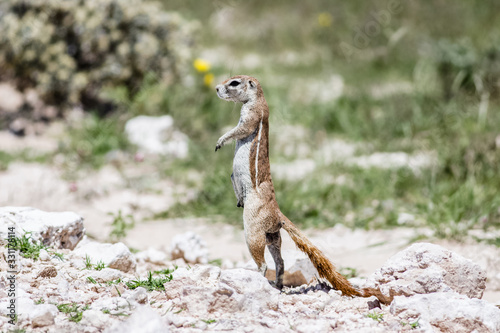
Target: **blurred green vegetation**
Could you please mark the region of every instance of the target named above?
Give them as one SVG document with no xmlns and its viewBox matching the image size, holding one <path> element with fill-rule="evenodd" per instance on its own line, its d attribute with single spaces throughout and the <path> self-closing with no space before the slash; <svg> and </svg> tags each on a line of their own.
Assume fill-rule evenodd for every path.
<svg viewBox="0 0 500 333">
<path fill-rule="evenodd" d="M 8 169 L 10 163 L 17 161 L 21 161 L 29 163 L 31 162 L 40 163 L 48 163 L 53 154 L 41 153 L 31 150 L 26 149 L 20 151 L 14 152 L 10 152 L 0 151 L 0 172 Z"/>
<path fill-rule="evenodd" d="M 401 1 L 398 12 L 389 12 L 390 1 L 262 1 L 245 2 L 233 0 L 210 2 L 187 0 L 164 0 L 163 7 L 200 22 L 198 54 L 212 54 L 213 64 L 208 74 L 191 70 L 189 84 L 165 85 L 153 72 L 147 77 L 138 93 L 131 97 L 122 87 L 108 87 L 105 93 L 119 106 L 112 118 L 90 117 L 81 128 L 71 132 L 68 151 L 76 151 L 79 159 L 100 166 L 104 160 L 95 158 L 115 149 L 129 149 L 123 136 L 123 122 L 132 116 L 170 114 L 175 120 L 175 125 L 190 137 L 190 156 L 184 160 L 162 160 L 157 165 L 163 174 L 198 190 L 196 199 L 173 207 L 155 218 L 201 216 L 241 225 L 242 210 L 237 208 L 230 179 L 233 153 L 230 144 L 215 155 L 214 146 L 224 129 L 237 124 L 240 106 L 218 100 L 208 75 L 213 73 L 218 81 L 239 73 L 256 76 L 261 82 L 271 110 L 271 162 L 290 160 L 277 145 L 283 125 L 299 125 L 307 130 L 311 153 L 327 138 L 336 138 L 359 144 L 363 153 L 384 152 L 436 152 L 437 163 L 418 172 L 408 167 L 394 168 L 364 168 L 337 162 L 321 165 L 299 182 L 273 177 L 281 210 L 296 224 L 311 227 L 327 227 L 339 223 L 362 228 L 381 228 L 397 226 L 400 213 L 408 213 L 414 217 L 406 226 L 431 227 L 439 237 L 462 238 L 471 229 L 497 229 L 500 225 L 500 112 L 500 2 L 491 0 L 459 2 L 444 0 L 431 2 Z M 335 74 L 341 75 L 344 85 L 340 99 L 301 99 L 303 82 L 318 82 L 320 88 L 333 90 L 328 80 Z M 390 13 L 377 30 L 375 18 L 383 14 Z M 342 183 L 325 181 L 346 176 L 349 181 Z M 341 45 L 348 45 L 353 52 L 347 55 Z M 194 172 L 200 174 L 199 181 L 189 176 Z M 247 55 L 255 55 L 254 66 Z M 363 38 L 359 39 L 360 29 L 365 31 Z"/>
<path fill-rule="evenodd" d="M 405 212 L 413 215 L 415 219 L 405 225 L 431 227 L 438 237 L 461 238 L 472 228 L 495 229 L 500 226 L 500 149 L 499 145 L 500 123 L 498 89 L 500 85 L 500 3 L 493 1 L 474 1 L 466 2 L 438 1 L 431 4 L 403 1 L 401 12 L 393 15 L 378 35 L 369 38 L 369 45 L 356 51 L 348 60 L 340 47 L 342 41 L 354 46 L 355 30 L 374 20 L 371 15 L 387 8 L 389 1 L 360 2 L 300 1 L 252 2 L 230 1 L 213 4 L 190 1 L 167 1 L 165 6 L 213 27 L 226 22 L 228 30 L 237 30 L 221 37 L 217 29 L 204 29 L 202 39 L 206 48 L 216 48 L 223 45 L 231 50 L 230 57 L 213 71 L 223 78 L 241 71 L 260 78 L 271 109 L 271 131 L 274 136 L 273 127 L 289 123 L 301 125 L 310 130 L 312 136 L 318 133 L 364 144 L 367 152 L 408 152 L 433 151 L 437 153 L 437 164 L 418 173 L 409 168 L 385 169 L 348 166 L 339 162 L 318 168 L 301 181 L 274 179 L 278 201 L 283 212 L 296 223 L 313 227 L 326 227 L 339 223 L 362 228 L 380 228 L 397 226 L 399 213 Z M 197 199 L 187 204 L 178 205 L 161 216 L 218 215 L 230 223 L 241 223 L 241 210 L 237 208 L 230 181 L 232 153 L 228 147 L 216 156 L 212 153 L 213 144 L 226 126 L 237 123 L 231 108 L 223 101 L 211 101 L 198 107 L 198 114 L 204 119 L 207 114 L 214 115 L 217 127 L 208 126 L 204 128 L 211 136 L 211 142 L 193 140 L 193 157 L 170 170 L 202 169 L 203 179 Z M 294 82 L 314 78 L 320 81 L 332 73 L 341 73 L 345 83 L 343 96 L 336 101 L 303 103 L 291 101 L 289 90 Z M 263 56 L 262 65 L 248 70 L 238 60 L 249 52 Z M 280 60 L 280 55 L 291 50 L 314 60 L 288 64 Z M 373 88 L 395 84 L 394 92 L 379 96 L 373 93 Z M 271 161 L 283 160 L 283 153 L 274 147 L 271 140 Z M 343 184 L 329 183 L 324 180 L 346 175 L 351 181 Z M 182 126 L 182 130 L 196 136 L 193 126 Z M 400 84 L 407 82 L 412 86 L 409 90 L 397 89 Z M 221 110 L 228 115 L 226 119 L 221 118 Z M 246 30 L 259 34 L 252 37 Z"/>
<path fill-rule="evenodd" d="M 66 166 L 70 169 L 85 167 L 99 168 L 111 160 L 110 154 L 117 151 L 126 151 L 131 149 L 130 145 L 124 132 L 125 119 L 117 114 L 102 118 L 95 114 L 91 114 L 75 125 L 70 125 L 68 129 L 69 139 L 60 142 L 59 151 L 66 156 L 65 162 Z"/>
<path fill-rule="evenodd" d="M 34 87 L 44 102 L 55 106 L 62 111 L 67 107 L 78 103 L 87 108 L 92 108 L 103 113 L 110 111 L 111 105 L 99 95 L 103 87 L 121 85 L 127 89 L 128 94 L 133 95 L 139 89 L 144 77 L 151 71 L 159 73 L 169 82 L 178 82 L 179 77 L 183 76 L 189 63 L 196 26 L 174 13 L 168 13 L 161 10 L 157 3 L 146 0 L 55 1 L 35 0 L 14 0 L 0 3 L 0 59 L 0 80 L 10 80 L 21 91 Z"/>
</svg>

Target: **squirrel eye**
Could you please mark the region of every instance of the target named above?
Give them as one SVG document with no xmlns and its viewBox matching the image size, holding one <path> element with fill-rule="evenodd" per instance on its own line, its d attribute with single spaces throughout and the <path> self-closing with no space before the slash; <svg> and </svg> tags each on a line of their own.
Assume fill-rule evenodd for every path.
<svg viewBox="0 0 500 333">
<path fill-rule="evenodd" d="M 232 81 L 230 84 L 230 86 L 236 87 L 237 86 L 241 83 L 237 81 Z"/>
</svg>

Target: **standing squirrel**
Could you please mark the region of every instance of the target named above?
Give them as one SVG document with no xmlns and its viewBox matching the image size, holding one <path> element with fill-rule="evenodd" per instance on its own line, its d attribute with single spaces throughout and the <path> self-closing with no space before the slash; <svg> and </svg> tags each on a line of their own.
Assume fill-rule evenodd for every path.
<svg viewBox="0 0 500 333">
<path fill-rule="evenodd" d="M 243 215 L 245 239 L 252 257 L 261 273 L 265 275 L 267 268 L 264 256 L 266 244 L 276 264 L 276 281 L 271 283 L 277 288 L 282 290 L 283 284 L 284 264 L 281 254 L 281 243 L 280 228 L 285 229 L 289 234 L 299 249 L 307 254 L 321 277 L 327 279 L 335 289 L 341 291 L 343 295 L 368 297 L 367 292 L 354 288 L 346 278 L 336 271 L 335 267 L 317 247 L 313 245 L 297 227 L 280 211 L 276 198 L 270 171 L 269 150 L 269 109 L 260 83 L 254 77 L 239 75 L 231 78 L 216 86 L 217 96 L 223 100 L 243 103 L 238 125 L 220 137 L 216 145 L 215 151 L 220 150 L 228 141 L 236 140 L 236 145 L 231 178 L 237 201 L 237 206 L 244 208 Z"/>
</svg>

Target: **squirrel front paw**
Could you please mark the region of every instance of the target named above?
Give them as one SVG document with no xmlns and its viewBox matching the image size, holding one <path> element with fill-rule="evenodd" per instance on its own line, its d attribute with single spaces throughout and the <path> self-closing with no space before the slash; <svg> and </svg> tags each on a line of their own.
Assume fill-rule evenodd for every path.
<svg viewBox="0 0 500 333">
<path fill-rule="evenodd" d="M 222 140 L 220 138 L 217 143 L 215 148 L 215 152 L 220 149 L 222 148 L 223 144 Z"/>
</svg>

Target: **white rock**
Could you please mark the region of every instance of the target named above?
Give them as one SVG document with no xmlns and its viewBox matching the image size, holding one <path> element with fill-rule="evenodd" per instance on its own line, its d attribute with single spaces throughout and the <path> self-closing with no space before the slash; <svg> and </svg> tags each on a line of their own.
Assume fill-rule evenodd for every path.
<svg viewBox="0 0 500 333">
<path fill-rule="evenodd" d="M 219 283 L 219 290 L 226 290 L 232 293 L 232 290 L 244 297 L 241 301 L 243 308 L 255 315 L 264 310 L 276 310 L 278 306 L 278 296 L 280 292 L 269 284 L 268 280 L 258 272 L 242 269 L 229 269 L 221 272 Z"/>
<path fill-rule="evenodd" d="M 214 312 L 223 313 L 240 313 L 245 316 L 251 315 L 256 316 L 260 315 L 263 311 L 272 310 L 277 310 L 280 292 L 272 287 L 267 280 L 260 273 L 243 269 L 233 269 L 220 272 L 220 277 L 217 284 L 213 287 L 208 282 L 215 281 L 218 271 L 214 269 L 206 269 L 200 268 L 198 272 L 194 271 L 192 277 L 196 280 L 204 279 L 205 283 L 201 283 L 193 284 L 194 280 L 185 276 L 179 280 L 174 280 L 165 284 L 166 293 L 168 299 L 180 298 L 179 307 L 187 309 L 187 313 L 192 314 L 199 318 L 213 315 Z"/>
<path fill-rule="evenodd" d="M 115 324 L 110 328 L 103 331 L 106 333 L 134 333 L 138 332 L 145 333 L 156 333 L 169 332 L 170 330 L 165 320 L 158 314 L 148 307 L 142 306 L 137 309 L 128 319 L 122 322 Z"/>
<path fill-rule="evenodd" d="M 411 223 L 415 221 L 415 216 L 411 214 L 403 212 L 398 214 L 397 223 L 400 225 Z"/>
<path fill-rule="evenodd" d="M 88 276 L 90 276 L 100 283 L 103 283 L 120 279 L 123 277 L 123 273 L 119 270 L 110 268 L 105 268 L 99 271 L 90 271 Z"/>
<path fill-rule="evenodd" d="M 240 268 L 250 270 L 257 270 L 258 268 L 254 260 L 249 260 L 245 262 L 243 261 L 239 261 L 235 264 L 235 268 Z M 272 265 L 271 261 L 270 263 L 269 261 L 269 265 Z"/>
<path fill-rule="evenodd" d="M 319 275 L 316 269 L 310 260 L 307 255 L 300 251 L 296 250 L 282 250 L 282 257 L 284 261 L 285 270 L 291 273 L 298 271 L 302 273 L 307 282 L 310 282 L 314 277 Z M 265 256 L 266 262 L 269 269 L 275 270 L 275 264 L 273 259 L 270 253 L 266 251 Z"/>
<path fill-rule="evenodd" d="M 392 301 L 393 297 L 401 295 L 410 296 L 417 294 L 427 294 L 437 292 L 445 292 L 454 291 L 472 298 L 481 298 L 485 287 L 486 276 L 484 270 L 477 264 L 463 257 L 440 246 L 427 243 L 416 243 L 392 257 L 378 270 L 368 278 L 364 287 L 375 293 L 381 302 L 388 304 Z"/>
<path fill-rule="evenodd" d="M 191 270 L 186 267 L 180 267 L 176 269 L 172 274 L 173 279 L 179 279 L 189 277 L 191 277 Z"/>
<path fill-rule="evenodd" d="M 364 155 L 350 158 L 347 162 L 347 164 L 356 165 L 362 168 L 372 168 L 372 167 L 384 169 L 394 169 L 406 167 L 417 173 L 418 172 L 423 169 L 431 167 L 437 163 L 437 158 L 434 153 L 425 152 L 421 152 L 411 155 L 404 152 L 377 152 L 370 155 Z"/>
<path fill-rule="evenodd" d="M 196 265 L 190 270 L 191 276 L 190 274 L 191 279 L 196 280 L 194 281 L 206 283 L 212 285 L 216 285 L 221 274 L 221 270 L 218 266 L 204 265 Z"/>
<path fill-rule="evenodd" d="M 224 313 L 232 313 L 241 310 L 243 296 L 235 293 L 234 289 L 226 288 L 210 288 L 200 287 L 193 285 L 186 285 L 181 288 L 181 299 L 180 306 L 188 310 L 189 313 L 198 316 L 206 316 L 215 311 L 218 311 Z"/>
<path fill-rule="evenodd" d="M 183 292 L 184 287 L 189 286 L 187 285 L 195 286 L 196 282 L 190 278 L 188 277 L 183 277 L 179 278 L 175 278 L 172 280 L 164 284 L 165 291 L 164 294 L 168 300 L 173 299 L 180 298 Z"/>
<path fill-rule="evenodd" d="M 83 222 L 83 218 L 76 214 L 71 212 L 46 212 L 29 207 L 2 207 L 0 210 L 0 238 L 6 239 L 8 236 L 8 227 L 15 227 L 15 231 L 18 235 L 22 235 L 26 232 L 31 232 L 33 240 L 41 240 L 44 245 L 62 248 L 74 249 L 85 233 Z"/>
<path fill-rule="evenodd" d="M 228 259 L 223 259 L 221 266 L 222 269 L 230 269 L 235 268 L 235 263 L 232 261 Z"/>
<path fill-rule="evenodd" d="M 140 304 L 145 304 L 148 300 L 148 294 L 146 289 L 142 287 L 139 287 L 131 291 L 127 298 L 127 300 L 136 302 Z"/>
<path fill-rule="evenodd" d="M 24 103 L 23 96 L 20 92 L 11 85 L 7 83 L 0 83 L 0 112 L 5 112 L 12 113 L 17 112 Z"/>
<path fill-rule="evenodd" d="M 108 310 L 114 312 L 120 312 L 126 310 L 130 310 L 130 303 L 125 299 L 121 297 L 103 297 L 105 298 L 100 298 L 98 299 L 90 305 L 90 309 L 99 310 L 97 311 Z"/>
<path fill-rule="evenodd" d="M 424 295 L 415 295 L 411 297 L 396 296 L 390 306 L 390 312 L 395 315 L 404 318 L 407 323 L 414 322 L 418 319 L 419 326 L 427 332 L 452 332 L 457 333 L 464 332 L 500 332 L 500 309 L 489 303 L 483 300 L 477 299 L 471 299 L 465 296 L 452 292 L 440 292 Z"/>
<path fill-rule="evenodd" d="M 191 285 L 196 284 L 194 285 L 205 287 L 216 287 L 219 281 L 221 270 L 219 267 L 210 265 L 200 265 L 198 264 L 193 267 L 189 269 L 185 268 L 179 268 L 175 270 L 172 274 L 172 281 L 165 283 L 166 289 L 166 293 L 169 294 L 169 299 L 174 297 L 170 295 L 177 295 L 179 291 L 175 292 L 172 292 L 173 285 L 176 285 L 175 289 L 179 289 L 182 286 L 190 284 Z M 180 284 L 176 282 L 181 281 Z M 168 288 L 170 292 L 167 291 Z"/>
<path fill-rule="evenodd" d="M 90 309 L 83 312 L 82 319 L 79 324 L 89 327 L 94 327 L 100 329 L 102 329 L 108 326 L 109 326 L 111 320 L 110 315 L 106 314 L 105 314 L 101 311 Z"/>
<path fill-rule="evenodd" d="M 29 314 L 32 324 L 33 328 L 39 327 L 43 327 L 48 326 L 54 324 L 54 319 L 56 315 L 60 312 L 58 311 L 57 307 L 51 304 L 40 304 L 35 307 L 33 312 Z"/>
<path fill-rule="evenodd" d="M 182 158 L 187 157 L 188 151 L 188 137 L 181 132 L 174 129 L 174 122 L 171 116 L 166 115 L 160 117 L 140 116 L 130 119 L 125 126 L 125 131 L 130 142 L 138 146 L 139 149 L 147 153 L 167 155 Z"/>
<path fill-rule="evenodd" d="M 82 259 L 87 256 L 91 258 L 91 263 L 96 264 L 101 261 L 110 268 L 114 268 L 124 272 L 134 272 L 136 268 L 136 260 L 126 245 L 120 242 L 115 244 L 93 242 L 91 241 L 74 249 L 74 254 L 81 257 Z"/>
<path fill-rule="evenodd" d="M 301 323 L 294 328 L 298 332 L 304 333 L 315 332 L 327 332 L 331 330 L 331 328 L 330 323 L 326 320 L 308 320 L 306 321 Z"/>
<path fill-rule="evenodd" d="M 16 301 L 16 312 L 18 315 L 23 314 L 29 315 L 29 314 L 34 312 L 36 306 L 33 301 L 27 297 L 23 297 L 19 296 L 18 297 Z M 10 309 L 7 307 L 10 306 L 10 300 L 9 298 L 5 298 L 0 301 L 0 314 L 6 316 L 10 314 Z"/>
<path fill-rule="evenodd" d="M 42 261 L 49 261 L 51 259 L 49 254 L 45 249 L 41 249 L 39 255 L 39 259 Z"/>
<path fill-rule="evenodd" d="M 186 233 L 177 235 L 172 239 L 171 253 L 172 259 L 183 258 L 186 262 L 193 263 L 197 263 L 206 264 L 208 261 L 208 251 L 206 243 L 201 237 L 193 232 L 186 232 Z"/>
<path fill-rule="evenodd" d="M 319 101 L 325 103 L 334 101 L 342 96 L 344 88 L 344 79 L 339 75 L 334 74 L 329 77 L 322 80 L 302 80 L 299 82 L 292 83 L 292 86 L 290 90 L 290 97 L 292 100 L 304 103 L 309 103 L 312 101 Z"/>
<path fill-rule="evenodd" d="M 253 292 L 262 290 L 271 294 L 275 293 L 279 294 L 279 291 L 271 286 L 266 278 L 262 276 L 259 272 L 238 268 L 236 269 L 231 269 L 222 271 L 220 277 L 220 283 L 223 283 L 235 289 L 235 291 L 241 294 L 251 293 Z"/>
<path fill-rule="evenodd" d="M 293 181 L 297 181 L 303 179 L 313 172 L 316 167 L 315 161 L 311 159 L 298 159 L 288 163 L 274 163 L 271 168 L 273 173 L 271 174 L 276 175 L 277 179 L 283 179 Z"/>
<path fill-rule="evenodd" d="M 189 316 L 181 316 L 171 313 L 167 313 L 165 316 L 166 322 L 170 325 L 172 325 L 178 328 L 180 328 L 184 326 L 189 327 L 193 327 L 193 324 L 197 322 L 197 319 Z"/>
<path fill-rule="evenodd" d="M 163 252 L 150 247 L 146 251 L 142 251 L 135 254 L 136 259 L 141 259 L 147 262 L 148 262 L 161 265 L 164 264 L 167 259 L 167 255 Z"/>
<path fill-rule="evenodd" d="M 70 287 L 69 283 L 67 280 L 63 279 L 59 281 L 57 285 L 57 291 L 59 292 L 60 296 L 64 298 L 67 297 Z"/>
</svg>

